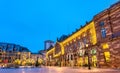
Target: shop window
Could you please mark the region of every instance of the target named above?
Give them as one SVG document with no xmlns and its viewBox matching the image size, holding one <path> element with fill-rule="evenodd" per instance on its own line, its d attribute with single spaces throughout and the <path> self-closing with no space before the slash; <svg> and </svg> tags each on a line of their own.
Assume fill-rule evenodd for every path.
<svg viewBox="0 0 120 73">
<path fill-rule="evenodd" d="M 92 62 L 97 62 L 97 58 L 94 54 L 94 56 L 92 56 Z"/>
<path fill-rule="evenodd" d="M 106 29 L 104 28 L 101 29 L 102 38 L 106 38 Z"/>
<path fill-rule="evenodd" d="M 94 56 L 92 56 L 92 62 L 94 67 L 98 66 L 97 65 L 97 58 L 94 54 Z"/>
<path fill-rule="evenodd" d="M 110 52 L 104 52 L 106 62 L 110 62 Z"/>
<path fill-rule="evenodd" d="M 79 61 L 81 67 L 83 64 L 83 58 L 80 58 Z"/>
</svg>

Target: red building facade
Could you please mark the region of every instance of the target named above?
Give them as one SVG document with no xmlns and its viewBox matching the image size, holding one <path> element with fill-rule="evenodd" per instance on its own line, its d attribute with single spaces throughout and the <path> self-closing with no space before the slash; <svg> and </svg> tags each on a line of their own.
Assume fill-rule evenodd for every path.
<svg viewBox="0 0 120 73">
<path fill-rule="evenodd" d="M 100 13 L 93 18 L 95 19 L 93 19 L 95 23 L 96 33 L 98 45 L 99 49 L 98 47 L 99 53 L 99 62 L 100 66 L 114 67 L 118 67 L 119 66 L 120 68 L 120 2 L 117 3 L 113 5 L 109 8 Z"/>
</svg>

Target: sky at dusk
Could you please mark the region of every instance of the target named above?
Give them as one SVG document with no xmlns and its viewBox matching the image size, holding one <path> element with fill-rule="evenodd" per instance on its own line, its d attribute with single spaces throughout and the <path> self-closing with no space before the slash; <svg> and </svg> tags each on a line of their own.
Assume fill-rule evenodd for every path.
<svg viewBox="0 0 120 73">
<path fill-rule="evenodd" d="M 29 51 L 36 52 L 39 50 L 44 49 L 44 41 L 47 40 L 52 40 L 55 42 L 56 42 L 56 38 L 59 37 L 64 34 L 70 34 L 82 25 L 84 25 L 86 21 L 88 21 L 92 20 L 93 16 L 97 14 L 105 9 L 111 7 L 109 6 L 117 2 L 119 0 L 0 0 L 0 42 L 14 43 L 23 46 L 24 46 L 31 50 Z"/>
</svg>

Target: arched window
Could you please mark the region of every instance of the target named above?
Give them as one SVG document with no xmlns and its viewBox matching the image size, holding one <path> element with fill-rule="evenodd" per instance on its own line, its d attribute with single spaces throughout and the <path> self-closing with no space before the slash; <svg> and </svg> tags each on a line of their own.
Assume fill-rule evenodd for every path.
<svg viewBox="0 0 120 73">
<path fill-rule="evenodd" d="M 102 38 L 106 38 L 106 29 L 104 28 L 101 29 Z"/>
</svg>

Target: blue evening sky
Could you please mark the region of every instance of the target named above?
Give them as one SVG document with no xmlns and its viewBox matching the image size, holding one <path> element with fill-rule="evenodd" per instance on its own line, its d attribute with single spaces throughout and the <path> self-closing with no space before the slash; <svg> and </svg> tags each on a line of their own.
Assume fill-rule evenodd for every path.
<svg viewBox="0 0 120 73">
<path fill-rule="evenodd" d="M 56 41 L 56 38 L 61 36 L 63 34 L 71 34 L 75 29 L 80 27 L 80 25 L 84 25 L 86 21 L 90 21 L 93 17 L 96 14 L 107 8 L 111 5 L 118 1 L 119 0 L 0 0 L 0 42 L 14 43 L 17 44 L 24 46 L 28 48 L 33 52 L 36 52 L 41 49 L 44 49 L 44 41 L 47 40 L 51 40 Z"/>
</svg>

